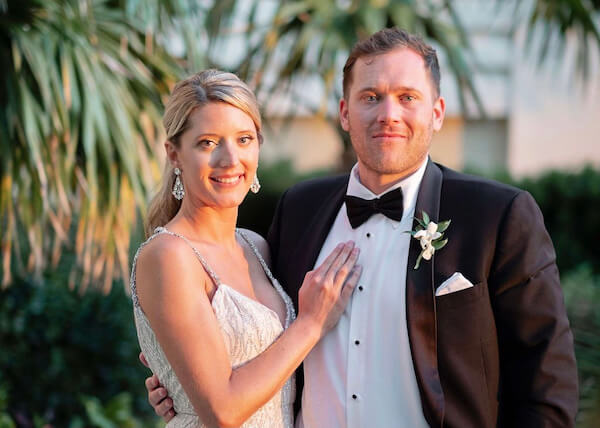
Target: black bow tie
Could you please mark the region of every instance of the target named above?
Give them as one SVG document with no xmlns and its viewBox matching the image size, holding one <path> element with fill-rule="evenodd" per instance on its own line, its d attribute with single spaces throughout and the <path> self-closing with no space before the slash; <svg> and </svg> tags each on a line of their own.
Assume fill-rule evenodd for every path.
<svg viewBox="0 0 600 428">
<path fill-rule="evenodd" d="M 401 221 L 403 213 L 403 195 L 401 187 L 385 194 L 380 198 L 368 200 L 353 196 L 346 195 L 345 199 L 347 214 L 348 218 L 353 229 L 358 227 L 369 219 L 373 214 L 380 213 L 393 220 Z"/>
</svg>

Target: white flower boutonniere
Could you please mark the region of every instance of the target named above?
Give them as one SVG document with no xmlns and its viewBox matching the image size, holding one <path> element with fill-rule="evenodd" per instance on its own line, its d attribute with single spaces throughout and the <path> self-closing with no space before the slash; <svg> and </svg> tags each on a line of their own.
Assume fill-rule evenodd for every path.
<svg viewBox="0 0 600 428">
<path fill-rule="evenodd" d="M 410 231 L 412 237 L 419 240 L 422 250 L 417 259 L 414 269 L 419 269 L 421 259 L 430 260 L 436 250 L 439 250 L 447 244 L 448 239 L 444 239 L 444 233 L 450 224 L 451 220 L 448 220 L 437 223 L 430 221 L 429 215 L 424 211 L 422 211 L 422 219 L 415 217 L 418 223 L 416 230 Z"/>
</svg>

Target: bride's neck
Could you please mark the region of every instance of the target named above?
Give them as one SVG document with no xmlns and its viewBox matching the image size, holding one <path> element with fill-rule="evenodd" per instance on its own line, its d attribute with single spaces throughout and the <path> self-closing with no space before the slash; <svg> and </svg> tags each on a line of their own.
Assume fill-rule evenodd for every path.
<svg viewBox="0 0 600 428">
<path fill-rule="evenodd" d="M 228 208 L 197 207 L 192 209 L 182 204 L 181 209 L 171 221 L 172 226 L 180 229 L 187 238 L 195 241 L 227 247 L 236 245 L 235 230 L 237 221 L 238 211 L 238 207 Z"/>
</svg>

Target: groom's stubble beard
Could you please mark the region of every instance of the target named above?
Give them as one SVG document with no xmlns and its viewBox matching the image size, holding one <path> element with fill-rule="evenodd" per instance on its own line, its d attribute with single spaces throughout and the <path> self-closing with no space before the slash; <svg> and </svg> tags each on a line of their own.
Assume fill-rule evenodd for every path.
<svg viewBox="0 0 600 428">
<path fill-rule="evenodd" d="M 358 160 L 371 171 L 383 175 L 387 175 L 407 173 L 408 175 L 417 170 L 424 160 L 428 155 L 434 133 L 433 126 L 433 118 L 431 118 L 425 126 L 418 129 L 404 142 L 398 142 L 395 147 L 377 147 L 367 142 L 369 135 L 361 135 L 352 127 L 352 121 L 348 122 L 350 139 L 354 150 Z"/>
</svg>

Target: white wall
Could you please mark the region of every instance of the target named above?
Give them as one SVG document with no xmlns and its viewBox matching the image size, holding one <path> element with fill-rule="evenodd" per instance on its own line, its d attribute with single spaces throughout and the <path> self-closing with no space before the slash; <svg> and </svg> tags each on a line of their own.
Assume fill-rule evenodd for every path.
<svg viewBox="0 0 600 428">
<path fill-rule="evenodd" d="M 523 54 L 524 32 L 520 30 L 515 37 L 515 44 L 520 47 L 521 55 L 516 59 L 513 71 L 509 125 L 508 164 L 511 172 L 519 176 L 536 174 L 548 168 L 569 169 L 576 169 L 587 163 L 600 167 L 600 56 L 597 51 L 593 51 L 592 60 L 593 65 L 589 80 L 585 82 L 573 75 L 576 46 L 574 39 L 569 40 L 565 55 L 558 58 L 550 58 L 543 69 L 536 66 L 534 57 Z"/>
</svg>

